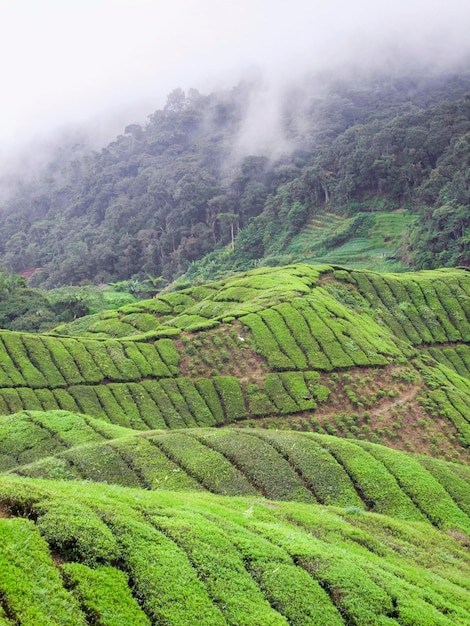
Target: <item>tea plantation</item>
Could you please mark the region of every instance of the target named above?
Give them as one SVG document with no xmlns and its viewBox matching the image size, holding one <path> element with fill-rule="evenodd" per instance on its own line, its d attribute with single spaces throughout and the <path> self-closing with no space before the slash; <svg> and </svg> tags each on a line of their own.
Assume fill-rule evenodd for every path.
<svg viewBox="0 0 470 626">
<path fill-rule="evenodd" d="M 281 268 L 261 268 L 214 283 L 194 286 L 78 320 L 44 336 L 0 330 L 0 625 L 24 625 L 216 625 L 470 625 L 470 328 L 470 273 L 462 268 L 403 274 L 385 274 L 336 266 L 293 265 Z"/>
</svg>

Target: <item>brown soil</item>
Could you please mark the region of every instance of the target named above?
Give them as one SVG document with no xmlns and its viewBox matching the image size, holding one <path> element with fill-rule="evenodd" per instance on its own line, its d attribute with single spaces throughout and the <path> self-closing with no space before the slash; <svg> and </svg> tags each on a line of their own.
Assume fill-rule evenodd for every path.
<svg viewBox="0 0 470 626">
<path fill-rule="evenodd" d="M 390 365 L 385 367 L 355 367 L 347 370 L 321 374 L 321 384 L 330 389 L 330 395 L 315 411 L 301 412 L 287 416 L 272 416 L 241 421 L 238 426 L 246 425 L 270 428 L 288 428 L 332 433 L 340 436 L 357 437 L 406 451 L 421 453 L 448 460 L 470 463 L 468 452 L 459 442 L 457 430 L 450 421 L 425 407 L 422 401 L 426 398 L 427 390 L 417 371 L 407 366 Z M 177 340 L 176 347 L 181 355 L 180 370 L 183 375 L 193 378 L 220 375 L 228 375 L 236 377 L 244 387 L 254 383 L 261 387 L 269 370 L 265 359 L 254 351 L 249 332 L 237 321 L 228 326 L 223 325 L 208 332 L 187 333 Z M 326 273 L 320 278 L 327 283 L 332 274 Z M 225 360 L 221 359 L 225 350 Z"/>
<path fill-rule="evenodd" d="M 234 376 L 245 383 L 262 383 L 268 370 L 265 359 L 255 352 L 250 345 L 250 336 L 246 329 L 238 322 L 234 322 L 229 327 L 221 325 L 220 327 L 209 332 L 198 332 L 197 334 L 183 333 L 181 338 L 174 342 L 181 357 L 179 368 L 183 376 L 196 377 L 210 377 L 214 375 L 227 375 Z M 221 357 L 225 350 L 226 360 Z"/>
<path fill-rule="evenodd" d="M 346 372 L 321 375 L 321 383 L 331 390 L 329 398 L 314 411 L 300 412 L 294 415 L 270 417 L 249 421 L 249 425 L 270 428 L 316 431 L 363 439 L 405 451 L 420 453 L 447 460 L 470 463 L 468 452 L 458 441 L 458 432 L 449 420 L 439 415 L 431 415 L 420 402 L 426 395 L 426 389 L 420 378 L 406 382 L 407 367 L 389 366 L 385 368 L 352 368 Z M 248 422 L 240 422 L 240 427 Z"/>
<path fill-rule="evenodd" d="M 12 517 L 11 513 L 8 508 L 5 504 L 0 504 L 0 518 L 10 518 Z"/>
</svg>

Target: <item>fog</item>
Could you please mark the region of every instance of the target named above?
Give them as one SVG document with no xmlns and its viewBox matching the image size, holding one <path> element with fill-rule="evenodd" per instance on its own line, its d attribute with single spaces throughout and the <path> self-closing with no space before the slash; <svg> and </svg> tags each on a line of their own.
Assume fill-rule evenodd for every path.
<svg viewBox="0 0 470 626">
<path fill-rule="evenodd" d="M 241 132 L 237 151 L 273 151 L 280 148 L 278 97 L 285 85 L 313 73 L 387 68 L 399 72 L 418 65 L 432 72 L 466 62 L 470 47 L 467 33 L 470 22 L 470 6 L 466 0 L 356 0 L 352 3 L 342 0 L 219 0 L 64 0 L 0 0 L 0 49 L 3 87 L 0 108 L 0 170 L 4 177 L 20 172 L 24 176 L 46 161 L 62 143 L 78 143 L 96 148 L 105 144 L 132 122 L 142 123 L 150 113 L 163 105 L 167 94 L 175 88 L 196 88 L 204 94 L 216 88 L 228 88 L 255 72 L 262 77 L 262 88 L 251 104 L 251 113 Z"/>
</svg>

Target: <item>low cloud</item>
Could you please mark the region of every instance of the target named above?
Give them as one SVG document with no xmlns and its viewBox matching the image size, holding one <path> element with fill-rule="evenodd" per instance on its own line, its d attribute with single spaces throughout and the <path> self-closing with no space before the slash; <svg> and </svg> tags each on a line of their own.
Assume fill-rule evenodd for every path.
<svg viewBox="0 0 470 626">
<path fill-rule="evenodd" d="M 309 0 L 240 0 L 234 4 L 213 0 L 158 2 L 151 0 L 86 0 L 72 5 L 55 0 L 22 0 L 0 3 L 0 19 L 5 31 L 0 43 L 4 67 L 0 128 L 0 166 L 4 178 L 13 176 L 19 167 L 26 173 L 43 164 L 67 134 L 77 133 L 78 127 L 89 129 L 79 133 L 92 148 L 105 144 L 132 122 L 145 122 L 146 116 L 164 105 L 166 94 L 176 87 L 194 87 L 206 93 L 218 87 L 229 88 L 255 71 L 261 78 L 249 106 L 249 114 L 241 130 L 235 150 L 238 155 L 253 152 L 275 154 L 292 148 L 282 132 L 281 101 L 288 86 L 315 74 L 325 76 L 384 68 L 399 72 L 418 66 L 430 72 L 466 64 L 470 48 L 467 27 L 470 22 L 470 7 L 466 0 L 398 0 L 393 2 L 331 0 L 328 4 Z"/>
</svg>

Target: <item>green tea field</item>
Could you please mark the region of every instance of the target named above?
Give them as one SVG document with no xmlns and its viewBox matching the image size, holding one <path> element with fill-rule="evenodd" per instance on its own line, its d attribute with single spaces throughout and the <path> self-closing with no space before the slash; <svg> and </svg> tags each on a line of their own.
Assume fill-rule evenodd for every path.
<svg viewBox="0 0 470 626">
<path fill-rule="evenodd" d="M 336 266 L 296 265 L 276 268 L 261 268 L 214 283 L 203 284 L 76 320 L 45 336 L 0 330 L 0 625 L 233 625 L 470 626 L 470 272 L 460 268 L 403 274 L 388 274 Z"/>
</svg>

